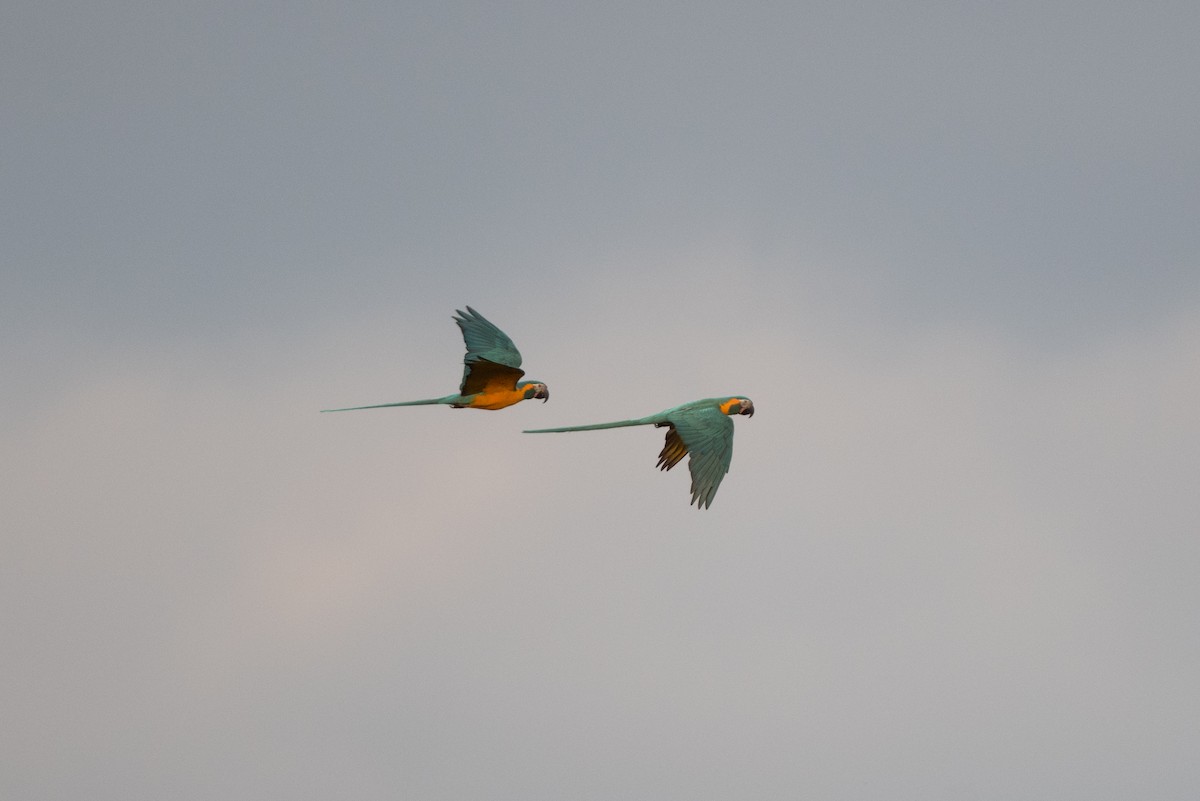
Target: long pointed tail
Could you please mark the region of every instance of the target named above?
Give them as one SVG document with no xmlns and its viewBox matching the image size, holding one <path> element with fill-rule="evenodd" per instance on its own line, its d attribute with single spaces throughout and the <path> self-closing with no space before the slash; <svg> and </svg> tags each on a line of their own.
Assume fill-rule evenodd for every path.
<svg viewBox="0 0 1200 801">
<path fill-rule="evenodd" d="M 645 425 L 656 423 L 656 418 L 652 417 L 589 425 L 529 430 L 524 430 L 523 433 L 554 433 L 606 429 L 621 427 Z"/>
<path fill-rule="evenodd" d="M 457 396 L 448 396 L 443 398 L 427 399 L 365 406 L 320 410 L 323 412 L 333 412 L 357 410 L 420 405 L 448 404 L 453 403 Z"/>
</svg>

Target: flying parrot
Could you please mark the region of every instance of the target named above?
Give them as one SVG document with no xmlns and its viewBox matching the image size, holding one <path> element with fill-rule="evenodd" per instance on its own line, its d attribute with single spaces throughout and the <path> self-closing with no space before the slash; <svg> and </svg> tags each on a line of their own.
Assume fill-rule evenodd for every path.
<svg viewBox="0 0 1200 801">
<path fill-rule="evenodd" d="M 457 408 L 499 410 L 527 399 L 538 398 L 546 402 L 549 397 L 547 385 L 541 381 L 522 380 L 521 356 L 511 339 L 497 327 L 468 305 L 465 312 L 457 309 L 454 319 L 462 332 L 466 347 L 463 376 L 459 393 L 438 398 L 355 407 L 321 410 L 329 412 L 405 406 L 441 404 Z"/>
<path fill-rule="evenodd" d="M 662 470 L 669 470 L 690 452 L 689 465 L 692 501 L 700 509 L 709 507 L 731 463 L 734 427 L 730 416 L 740 414 L 754 416 L 754 406 L 751 400 L 741 395 L 692 401 L 643 418 L 599 424 L 531 430 L 522 433 L 553 433 L 604 429 L 629 426 L 650 425 L 669 428 L 657 465 Z"/>
</svg>

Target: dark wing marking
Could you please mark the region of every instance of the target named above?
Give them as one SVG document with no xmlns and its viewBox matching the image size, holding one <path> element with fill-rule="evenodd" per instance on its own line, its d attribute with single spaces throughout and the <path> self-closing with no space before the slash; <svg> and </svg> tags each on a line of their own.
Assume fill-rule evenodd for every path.
<svg viewBox="0 0 1200 801">
<path fill-rule="evenodd" d="M 660 453 L 657 465 L 661 470 L 669 470 L 673 467 L 688 453 L 688 449 L 674 427 L 670 425 L 663 449 Z"/>
<path fill-rule="evenodd" d="M 461 329 L 466 347 L 463 378 L 460 387 L 460 394 L 465 395 L 475 394 L 497 383 L 510 390 L 525 373 L 520 368 L 522 358 L 512 340 L 497 327 L 468 305 L 465 312 L 458 310 L 454 320 Z"/>
<path fill-rule="evenodd" d="M 464 374 L 460 387 L 460 394 L 465 396 L 482 392 L 486 390 L 514 390 L 517 382 L 525 373 L 521 370 L 497 364 L 483 359 L 465 364 Z"/>
<path fill-rule="evenodd" d="M 692 503 L 701 508 L 709 507 L 731 463 L 734 428 L 733 420 L 715 407 L 686 409 L 672 414 L 669 420 L 673 427 L 660 457 L 660 465 L 670 462 L 670 466 L 678 462 L 686 451 L 690 453 L 689 468 L 692 479 Z"/>
</svg>

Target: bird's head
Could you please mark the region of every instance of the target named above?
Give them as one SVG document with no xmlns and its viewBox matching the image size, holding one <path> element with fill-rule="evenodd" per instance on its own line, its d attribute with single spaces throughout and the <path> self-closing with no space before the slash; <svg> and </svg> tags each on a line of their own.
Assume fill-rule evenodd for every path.
<svg viewBox="0 0 1200 801">
<path fill-rule="evenodd" d="M 721 411 L 727 415 L 748 415 L 752 417 L 754 414 L 754 407 L 753 403 L 749 398 L 737 396 L 732 397 L 720 404 Z"/>
<path fill-rule="evenodd" d="M 545 403 L 549 398 L 549 392 L 546 384 L 538 381 L 528 381 L 522 383 L 520 388 L 524 393 L 524 399 L 528 400 L 533 398 L 542 399 Z"/>
</svg>

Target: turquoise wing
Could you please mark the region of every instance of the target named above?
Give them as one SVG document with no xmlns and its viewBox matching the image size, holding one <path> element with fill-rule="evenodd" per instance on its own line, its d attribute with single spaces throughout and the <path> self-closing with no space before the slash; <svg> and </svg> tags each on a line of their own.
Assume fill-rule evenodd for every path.
<svg viewBox="0 0 1200 801">
<path fill-rule="evenodd" d="M 670 415 L 667 420 L 671 427 L 658 463 L 659 469 L 668 470 L 680 461 L 685 454 L 690 454 L 689 469 L 692 480 L 692 502 L 699 508 L 709 507 L 731 463 L 734 429 L 733 420 L 715 407 L 682 410 Z"/>
<path fill-rule="evenodd" d="M 457 310 L 454 319 L 462 332 L 466 348 L 463 377 L 459 394 L 468 395 L 483 391 L 485 387 L 499 381 L 511 389 L 525 372 L 520 369 L 521 355 L 512 341 L 504 332 L 468 305 L 465 311 Z"/>
</svg>

